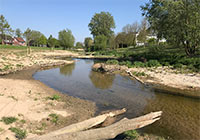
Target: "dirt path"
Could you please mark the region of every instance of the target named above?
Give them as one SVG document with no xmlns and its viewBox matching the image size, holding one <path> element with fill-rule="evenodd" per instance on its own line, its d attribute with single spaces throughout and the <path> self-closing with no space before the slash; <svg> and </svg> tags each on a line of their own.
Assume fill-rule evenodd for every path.
<svg viewBox="0 0 200 140">
<path fill-rule="evenodd" d="M 5 121 L 0 121 L 0 140 L 16 140 L 16 134 L 12 132 L 8 128 L 15 127 L 18 129 L 25 130 L 28 138 L 38 135 L 46 133 L 53 130 L 58 129 L 70 124 L 87 119 L 93 116 L 95 111 L 95 104 L 90 102 L 68 96 L 60 93 L 51 88 L 48 87 L 42 83 L 33 79 L 32 76 L 38 69 L 42 67 L 69 64 L 74 62 L 70 61 L 49 59 L 50 56 L 63 56 L 70 55 L 70 52 L 57 51 L 50 53 L 46 52 L 38 53 L 34 53 L 29 56 L 22 56 L 18 57 L 15 53 L 8 54 L 1 57 L 0 62 L 0 68 L 5 67 L 4 63 L 12 66 L 12 68 L 6 70 L 2 70 L 0 74 L 5 74 L 4 76 L 0 76 L 0 119 L 9 117 L 13 117 L 17 119 L 16 121 L 10 124 L 6 124 Z M 23 65 L 23 67 L 17 67 L 17 64 Z M 10 74 L 6 74 L 6 73 L 14 72 L 16 73 Z"/>
</svg>

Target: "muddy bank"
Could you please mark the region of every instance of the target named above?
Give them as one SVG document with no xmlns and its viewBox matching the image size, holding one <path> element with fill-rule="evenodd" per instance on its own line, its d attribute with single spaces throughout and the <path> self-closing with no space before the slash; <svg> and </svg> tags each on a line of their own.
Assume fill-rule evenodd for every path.
<svg viewBox="0 0 200 140">
<path fill-rule="evenodd" d="M 96 108 L 94 103 L 76 98 L 61 93 L 51 88 L 40 82 L 33 79 L 32 76 L 36 71 L 43 69 L 51 68 L 57 66 L 69 64 L 73 63 L 72 61 L 58 60 L 43 58 L 47 55 L 42 55 L 40 54 L 36 56 L 42 56 L 38 58 L 40 63 L 35 64 L 31 61 L 29 61 L 30 57 L 24 57 L 25 61 L 23 62 L 23 59 L 13 60 L 9 60 L 9 63 L 12 64 L 22 62 L 24 67 L 19 69 L 17 68 L 13 68 L 6 71 L 1 71 L 0 82 L 0 119 L 4 118 L 13 117 L 17 120 L 12 123 L 8 124 L 4 121 L 0 121 L 0 139 L 16 140 L 16 134 L 12 132 L 8 128 L 15 128 L 20 129 L 25 131 L 28 138 L 47 133 L 49 132 L 63 127 L 89 118 L 93 116 L 95 112 Z"/>
<path fill-rule="evenodd" d="M 144 84 L 154 86 L 155 90 L 159 90 L 166 91 L 166 93 L 169 93 L 184 96 L 196 98 L 200 98 L 200 75 L 199 73 L 187 74 L 183 74 L 179 73 L 175 70 L 166 67 L 152 68 L 129 68 L 125 66 L 113 65 L 109 65 L 102 63 L 98 63 L 93 65 L 93 70 L 96 71 L 112 73 L 118 73 L 127 74 L 140 82 Z"/>
</svg>

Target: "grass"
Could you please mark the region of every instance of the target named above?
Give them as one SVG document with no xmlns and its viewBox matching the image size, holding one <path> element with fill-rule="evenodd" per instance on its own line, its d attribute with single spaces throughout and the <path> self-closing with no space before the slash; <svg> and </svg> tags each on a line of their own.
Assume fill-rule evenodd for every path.
<svg viewBox="0 0 200 140">
<path fill-rule="evenodd" d="M 0 133 L 3 131 L 5 130 L 2 128 L 0 128 Z"/>
<path fill-rule="evenodd" d="M 12 96 L 8 96 L 8 98 L 12 98 L 13 100 L 18 101 L 18 99 L 16 97 Z"/>
<path fill-rule="evenodd" d="M 6 125 L 11 124 L 17 121 L 18 119 L 14 117 L 2 117 L 2 123 L 3 121 Z"/>
<path fill-rule="evenodd" d="M 121 65 L 125 65 L 129 67 L 152 67 L 167 66 L 171 66 L 175 68 L 173 69 L 182 69 L 187 71 L 196 72 L 200 72 L 200 48 L 196 51 L 196 55 L 192 57 L 188 57 L 185 53 L 184 48 L 175 47 L 168 45 L 151 45 L 144 47 L 144 46 L 132 48 L 122 48 L 114 50 L 109 50 L 94 52 L 94 55 L 103 55 L 114 56 L 118 58 L 118 62 L 117 62 L 113 60 L 108 60 L 107 63 L 110 64 L 115 64 L 119 63 Z"/>
<path fill-rule="evenodd" d="M 19 139 L 20 140 L 25 139 L 27 135 L 27 131 L 25 130 L 19 129 L 21 128 L 12 127 L 8 129 L 13 132 L 14 134 L 15 132 L 15 137 Z"/>
<path fill-rule="evenodd" d="M 132 130 L 124 132 L 123 136 L 124 135 L 125 136 L 124 140 L 137 140 L 138 139 L 140 135 L 139 134 L 136 130 Z"/>
<path fill-rule="evenodd" d="M 0 50 L 3 49 L 16 50 L 26 50 L 27 48 L 27 46 L 20 46 L 6 45 L 0 45 Z M 51 48 L 45 47 L 38 47 L 30 46 L 31 49 L 35 51 L 40 50 L 51 50 Z M 54 48 L 54 50 L 60 50 L 63 48 Z"/>
<path fill-rule="evenodd" d="M 61 97 L 59 95 L 55 94 L 53 96 L 49 97 L 47 97 L 47 99 L 52 100 L 59 100 Z"/>
<path fill-rule="evenodd" d="M 58 124 L 59 118 L 57 114 L 53 113 L 51 114 L 49 114 L 50 119 L 51 117 L 51 122 L 55 124 Z"/>
</svg>

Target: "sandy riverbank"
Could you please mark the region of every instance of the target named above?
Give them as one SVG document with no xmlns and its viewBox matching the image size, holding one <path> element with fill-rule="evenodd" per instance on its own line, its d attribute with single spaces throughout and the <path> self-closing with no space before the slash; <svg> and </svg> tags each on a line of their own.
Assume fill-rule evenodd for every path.
<svg viewBox="0 0 200 140">
<path fill-rule="evenodd" d="M 100 63 L 102 64 L 96 64 L 93 66 L 94 70 L 101 69 L 102 71 L 102 69 L 107 72 L 123 72 L 127 73 L 138 80 L 139 81 L 145 84 L 150 84 L 157 85 L 158 89 L 160 85 L 160 88 L 161 86 L 163 90 L 167 90 L 170 88 L 175 94 L 176 90 L 182 91 L 184 91 L 176 94 L 181 94 L 186 96 L 199 97 L 200 97 L 200 73 L 181 73 L 176 70 L 172 69 L 168 67 L 148 68 L 129 68 L 125 66 L 114 65 L 110 65 L 104 64 Z"/>
<path fill-rule="evenodd" d="M 19 55 L 18 53 L 14 52 L 5 53 L 1 55 L 0 62 L 1 73 L 0 80 L 0 120 L 3 117 L 13 117 L 17 118 L 17 121 L 11 124 L 5 124 L 2 120 L 0 123 L 0 139 L 5 140 L 9 138 L 9 140 L 15 140 L 16 138 L 14 133 L 9 130 L 10 127 L 14 127 L 26 130 L 28 138 L 33 137 L 37 135 L 43 134 L 53 130 L 58 129 L 70 124 L 87 119 L 93 116 L 95 111 L 95 104 L 93 103 L 65 95 L 64 95 L 53 89 L 48 87 L 42 83 L 33 79 L 31 75 L 41 68 L 64 65 L 74 63 L 71 61 L 50 59 L 51 56 L 68 56 L 72 53 L 65 51 L 57 51 L 55 52 L 36 52 L 29 55 Z M 59 96 L 59 99 L 52 99 L 53 95 Z M 53 115 L 57 117 L 52 118 L 50 114 L 55 114 Z"/>
</svg>

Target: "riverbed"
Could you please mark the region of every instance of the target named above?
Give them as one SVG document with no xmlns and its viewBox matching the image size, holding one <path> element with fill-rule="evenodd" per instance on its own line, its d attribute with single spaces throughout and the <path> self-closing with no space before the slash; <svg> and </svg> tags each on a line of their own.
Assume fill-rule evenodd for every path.
<svg viewBox="0 0 200 140">
<path fill-rule="evenodd" d="M 146 133 L 151 134 L 162 136 L 168 139 L 199 139 L 200 135 L 200 100 L 198 99 L 189 98 L 170 94 L 166 94 L 166 90 L 165 92 L 154 90 L 154 88 L 150 86 L 146 86 L 131 78 L 127 76 L 123 76 L 119 74 L 105 74 L 92 71 L 91 67 L 95 62 L 94 60 L 84 59 L 76 59 L 76 63 L 58 68 L 36 72 L 33 76 L 36 80 L 39 80 L 49 86 L 65 94 L 83 99 L 88 100 L 95 102 L 98 108 L 97 114 L 102 111 L 114 109 L 118 109 L 125 108 L 128 110 L 122 117 L 126 117 L 131 118 L 155 111 L 163 111 L 163 115 L 159 121 L 141 130 Z"/>
</svg>

